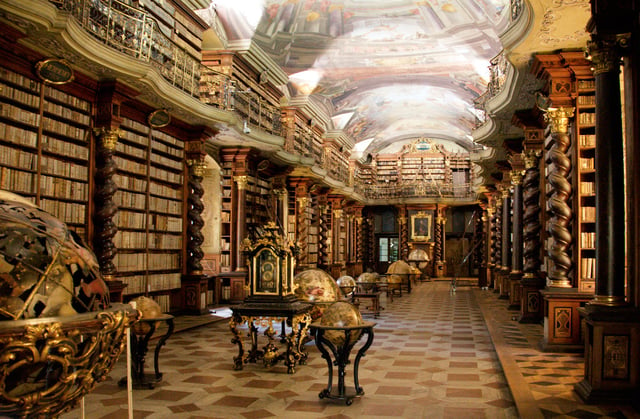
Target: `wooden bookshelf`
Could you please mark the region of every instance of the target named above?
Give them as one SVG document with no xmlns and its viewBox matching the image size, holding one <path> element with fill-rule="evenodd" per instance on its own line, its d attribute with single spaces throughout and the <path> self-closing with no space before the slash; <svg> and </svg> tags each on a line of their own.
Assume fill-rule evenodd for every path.
<svg viewBox="0 0 640 419">
<path fill-rule="evenodd" d="M 576 204 L 578 260 L 576 264 L 578 282 L 577 286 L 580 291 L 587 292 L 594 292 L 595 288 L 596 261 L 595 256 L 595 223 L 596 219 L 595 186 L 595 171 L 594 167 L 596 138 L 595 133 L 595 82 L 592 78 L 576 79 L 577 94 L 576 101 L 575 129 L 576 141 L 574 140 L 577 165 L 576 176 L 576 187 L 575 200 Z"/>
<path fill-rule="evenodd" d="M 0 188 L 16 193 L 30 200 L 63 221 L 87 241 L 88 203 L 91 192 L 90 176 L 92 155 L 91 137 L 92 121 L 92 105 L 90 101 L 72 95 L 61 89 L 42 83 L 26 74 L 0 66 Z"/>
<path fill-rule="evenodd" d="M 183 247 L 184 175 L 184 142 L 168 133 L 151 128 L 144 122 L 124 117 L 120 129 L 122 134 L 113 157 L 119 169 L 114 179 L 119 188 L 113 199 L 120 208 L 115 219 L 119 230 L 114 239 L 114 243 L 119 250 L 114 262 L 118 268 L 118 278 L 128 285 L 123 294 L 130 296 L 140 294 L 151 295 L 160 303 L 163 311 L 170 311 L 169 302 L 168 293 L 181 287 Z"/>
</svg>

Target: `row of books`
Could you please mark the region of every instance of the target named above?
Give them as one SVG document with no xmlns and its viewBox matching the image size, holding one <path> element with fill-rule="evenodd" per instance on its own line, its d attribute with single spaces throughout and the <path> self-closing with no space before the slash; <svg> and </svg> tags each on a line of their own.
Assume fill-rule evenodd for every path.
<svg viewBox="0 0 640 419">
<path fill-rule="evenodd" d="M 595 232 L 581 232 L 580 235 L 580 244 L 581 248 L 592 249 L 590 248 L 595 248 L 595 241 L 596 239 Z"/>
<path fill-rule="evenodd" d="M 596 258 L 581 258 L 581 278 L 590 279 L 595 279 L 596 275 Z"/>
<path fill-rule="evenodd" d="M 581 196 L 582 195 L 591 195 L 595 194 L 595 183 L 593 182 L 588 182 L 584 181 L 586 182 L 581 182 L 579 187 Z"/>
<path fill-rule="evenodd" d="M 586 158 L 583 157 L 579 158 L 579 164 L 581 169 L 586 169 L 590 170 L 594 169 L 594 159 L 592 158 Z"/>
<path fill-rule="evenodd" d="M 149 210 L 165 213 L 172 214 L 179 216 L 183 215 L 182 214 L 182 202 L 162 198 L 154 196 L 149 196 Z"/>
<path fill-rule="evenodd" d="M 117 225 L 122 228 L 144 230 L 147 228 L 147 214 L 145 213 L 128 211 L 124 210 L 119 210 L 116 214 L 114 218 Z"/>
<path fill-rule="evenodd" d="M 32 171 L 37 171 L 37 154 L 10 147 L 0 144 L 0 165 L 12 167 Z"/>
<path fill-rule="evenodd" d="M 7 103 L 0 103 L 0 116 L 25 124 L 35 127 L 39 126 L 40 120 L 40 115 L 37 113 L 27 111 L 21 108 L 11 104 Z"/>
<path fill-rule="evenodd" d="M 42 129 L 46 131 L 52 132 L 58 134 L 62 136 L 68 137 L 78 141 L 88 141 L 89 136 L 89 132 L 87 129 L 68 124 L 64 122 L 44 116 L 42 122 Z"/>
<path fill-rule="evenodd" d="M 180 268 L 180 254 L 157 254 L 145 252 L 143 253 L 117 253 L 114 258 L 113 262 L 117 267 L 118 271 L 123 272 L 129 272 L 151 270 L 174 270 Z"/>
<path fill-rule="evenodd" d="M 149 274 L 148 276 L 149 292 L 162 291 L 160 290 L 179 289 L 181 286 L 181 273 L 163 273 L 161 274 Z"/>
<path fill-rule="evenodd" d="M 122 174 L 115 174 L 113 177 L 114 182 L 118 187 L 133 191 L 137 191 L 142 193 L 146 193 L 148 183 L 146 179 L 143 179 Z"/>
<path fill-rule="evenodd" d="M 578 137 L 578 142 L 580 147 L 595 147 L 596 143 L 596 136 L 593 134 L 580 134 Z"/>
<path fill-rule="evenodd" d="M 14 88 L 4 83 L 0 83 L 0 97 L 10 99 L 31 107 L 34 108 L 38 108 L 40 101 L 40 96 L 33 94 L 21 89 Z"/>
<path fill-rule="evenodd" d="M 90 125 L 91 121 L 90 115 L 74 110 L 62 105 L 56 103 L 44 101 L 43 106 L 43 111 L 47 112 L 66 119 L 81 124 L 86 125 Z"/>
<path fill-rule="evenodd" d="M 145 210 L 147 206 L 147 198 L 146 194 L 141 193 L 127 192 L 119 190 L 114 194 L 113 199 L 114 203 L 119 207 L 140 209 L 141 210 Z"/>
<path fill-rule="evenodd" d="M 69 224 L 79 224 L 84 225 L 86 221 L 86 206 L 84 204 L 54 200 L 44 198 L 40 200 L 40 207 L 46 211 L 52 214 L 62 221 Z"/>
<path fill-rule="evenodd" d="M 81 146 L 76 143 L 61 140 L 57 138 L 44 135 L 43 134 L 41 142 L 43 151 L 50 153 L 54 153 L 63 156 L 67 156 L 82 160 L 89 160 L 89 148 L 86 146 Z"/>
<path fill-rule="evenodd" d="M 183 223 L 182 218 L 175 217 L 171 217 L 163 215 L 153 214 L 151 220 L 151 224 L 150 228 L 152 229 L 178 233 L 183 231 Z"/>
<path fill-rule="evenodd" d="M 42 165 L 41 169 L 42 173 L 79 180 L 86 182 L 88 181 L 88 167 L 83 165 L 67 162 L 53 158 L 42 156 Z"/>
<path fill-rule="evenodd" d="M 174 160 L 158 154 L 152 153 L 151 156 L 151 161 L 155 163 L 164 165 L 180 172 L 183 168 L 183 164 L 182 160 Z M 180 158 L 183 156 L 179 156 Z"/>
<path fill-rule="evenodd" d="M 596 208 L 594 207 L 584 206 L 580 208 L 581 220 L 581 221 L 586 222 L 595 222 L 596 216 Z"/>
<path fill-rule="evenodd" d="M 595 80 L 579 80 L 577 81 L 578 89 L 581 90 L 586 90 L 595 89 Z"/>
<path fill-rule="evenodd" d="M 166 170 L 157 168 L 153 166 L 150 166 L 150 176 L 153 178 L 176 184 L 182 184 L 183 180 L 182 173 L 178 174 L 179 173 L 174 173 Z"/>
<path fill-rule="evenodd" d="M 149 241 L 149 247 L 154 249 L 165 250 L 181 250 L 183 241 L 181 235 L 175 235 L 159 233 L 151 233 L 148 235 Z"/>
<path fill-rule="evenodd" d="M 595 95 L 579 95 L 577 99 L 577 104 L 580 105 L 595 105 Z"/>
<path fill-rule="evenodd" d="M 160 196 L 165 198 L 169 198 L 177 200 L 181 200 L 183 192 L 181 188 L 173 188 L 163 184 L 157 183 L 152 181 L 149 186 L 149 192 L 154 195 Z"/>
<path fill-rule="evenodd" d="M 18 73 L 12 71 L 5 68 L 0 68 L 0 79 L 7 81 L 14 84 L 22 87 L 33 92 L 39 92 L 41 87 L 41 83 L 35 80 L 25 77 Z"/>
<path fill-rule="evenodd" d="M 136 161 L 126 159 L 118 155 L 114 155 L 114 160 L 119 170 L 125 171 L 131 173 L 143 176 L 146 176 L 147 172 L 147 165 Z"/>
<path fill-rule="evenodd" d="M 75 181 L 46 175 L 40 175 L 40 182 L 41 194 L 62 199 L 77 200 L 87 201 L 89 197 L 89 190 L 88 183 Z"/>
<path fill-rule="evenodd" d="M 116 151 L 124 156 L 131 156 L 136 157 L 140 159 L 146 159 L 147 155 L 146 150 L 141 148 L 130 145 L 119 140 L 116 145 Z"/>
<path fill-rule="evenodd" d="M 36 148 L 38 143 L 38 132 L 6 124 L 0 124 L 0 140 L 3 140 L 13 144 Z"/>
<path fill-rule="evenodd" d="M 26 172 L 7 167 L 2 167 L 0 171 L 0 189 L 4 189 L 19 193 L 23 193 L 34 194 L 36 191 L 36 177 L 35 173 Z"/>
<path fill-rule="evenodd" d="M 87 113 L 91 111 L 91 102 L 81 99 L 73 95 L 71 95 L 45 84 L 45 97 L 53 99 L 62 102 L 67 105 L 77 108 Z"/>
<path fill-rule="evenodd" d="M 579 114 L 578 119 L 578 120 L 581 125 L 591 125 L 595 124 L 595 118 L 596 114 L 593 112 L 584 112 Z"/>
</svg>

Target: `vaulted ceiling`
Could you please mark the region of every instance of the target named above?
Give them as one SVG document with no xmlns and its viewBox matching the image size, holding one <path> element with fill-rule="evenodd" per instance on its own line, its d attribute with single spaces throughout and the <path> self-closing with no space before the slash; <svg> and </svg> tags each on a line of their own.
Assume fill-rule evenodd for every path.
<svg viewBox="0 0 640 419">
<path fill-rule="evenodd" d="M 265 0 L 213 0 L 212 6 L 225 27 L 229 41 L 252 38 L 289 76 L 288 92 L 292 97 L 304 95 L 322 103 L 323 108 L 330 110 L 331 129 L 342 129 L 356 142 L 353 157 L 398 150 L 402 145 L 419 137 L 427 137 L 443 143 L 452 151 L 475 148 L 471 134 L 476 122 L 474 100 L 485 91 L 489 77 L 489 61 L 503 49 L 498 36 L 509 24 L 510 0 Z"/>
</svg>

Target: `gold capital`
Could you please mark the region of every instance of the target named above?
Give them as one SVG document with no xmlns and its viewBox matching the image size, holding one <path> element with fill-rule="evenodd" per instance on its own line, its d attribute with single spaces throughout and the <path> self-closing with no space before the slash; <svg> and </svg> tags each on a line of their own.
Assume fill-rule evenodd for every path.
<svg viewBox="0 0 640 419">
<path fill-rule="evenodd" d="M 121 134 L 121 132 L 118 128 L 114 129 L 101 127 L 99 128 L 94 128 L 94 133 L 100 140 L 100 146 L 104 149 L 113 151 L 116 147 L 117 142 Z"/>
<path fill-rule="evenodd" d="M 233 179 L 236 183 L 239 190 L 245 190 L 248 184 L 248 177 L 245 175 L 241 175 L 239 176 L 234 176 Z"/>
<path fill-rule="evenodd" d="M 528 169 L 533 168 L 538 166 L 539 159 L 541 155 L 541 151 L 539 150 L 528 150 L 524 152 L 522 152 L 525 163 L 525 168 Z"/>
<path fill-rule="evenodd" d="M 547 122 L 551 123 L 551 131 L 555 133 L 561 133 L 566 134 L 568 131 L 568 127 L 569 121 L 574 115 L 575 107 L 561 107 L 559 108 L 549 108 L 545 114 L 545 118 Z"/>
<path fill-rule="evenodd" d="M 515 186 L 520 185 L 522 182 L 524 171 L 520 170 L 513 170 L 511 173 L 511 184 Z"/>
<path fill-rule="evenodd" d="M 188 159 L 186 162 L 188 167 L 190 168 L 190 171 L 193 176 L 199 177 L 203 177 L 206 167 L 206 165 L 203 161 L 199 160 L 192 159 Z"/>
</svg>

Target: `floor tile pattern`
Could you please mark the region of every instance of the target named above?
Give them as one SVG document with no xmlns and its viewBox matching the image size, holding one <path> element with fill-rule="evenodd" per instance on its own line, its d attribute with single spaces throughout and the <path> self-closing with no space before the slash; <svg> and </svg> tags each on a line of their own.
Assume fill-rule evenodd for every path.
<svg viewBox="0 0 640 419">
<path fill-rule="evenodd" d="M 164 380 L 154 389 L 133 391 L 134 418 L 386 418 L 390 417 L 437 418 L 633 417 L 620 407 L 583 406 L 571 392 L 572 385 L 580 378 L 582 363 L 580 356 L 563 354 L 543 354 L 535 349 L 541 333 L 540 325 L 521 325 L 513 321 L 504 301 L 491 291 L 482 290 L 461 281 L 453 293 L 447 280 L 417 284 L 412 293 L 381 302 L 385 309 L 377 320 L 365 313 L 365 319 L 376 322 L 374 343 L 360 363 L 359 379 L 366 394 L 349 406 L 336 400 L 318 399 L 318 393 L 327 386 L 327 366 L 312 341 L 306 345 L 309 357 L 306 365 L 298 366 L 296 374 L 288 375 L 282 363 L 267 369 L 260 363 L 247 365 L 240 371 L 233 370 L 232 358 L 238 353 L 226 320 L 204 316 L 187 319 L 185 328 L 181 318 L 177 319 L 177 330 L 187 329 L 174 334 L 161 350 L 160 365 Z M 107 380 L 85 399 L 85 417 L 93 419 L 127 419 L 127 393 L 116 384 L 125 373 L 126 362 L 123 356 Z M 504 357 L 510 367 L 507 376 L 518 378 L 507 381 L 500 362 Z M 348 390 L 353 388 L 353 372 L 349 364 L 346 379 Z M 512 394 L 524 394 L 532 403 L 519 404 Z M 62 416 L 66 419 L 80 417 L 80 409 Z M 527 390 L 511 391 L 510 384 Z M 151 350 L 147 364 L 152 364 Z M 527 408 L 518 412 L 516 406 Z"/>
</svg>

